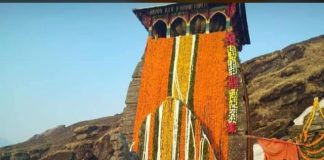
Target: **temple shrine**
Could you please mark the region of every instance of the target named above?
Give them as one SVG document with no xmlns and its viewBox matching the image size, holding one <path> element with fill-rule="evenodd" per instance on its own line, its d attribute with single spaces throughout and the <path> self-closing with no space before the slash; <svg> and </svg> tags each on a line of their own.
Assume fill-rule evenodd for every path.
<svg viewBox="0 0 324 160">
<path fill-rule="evenodd" d="M 246 159 L 250 154 L 250 144 L 248 139 L 242 136 L 248 133 L 248 103 L 243 79 L 240 73 L 240 62 L 238 52 L 242 50 L 243 46 L 250 43 L 244 3 L 221 4 L 217 3 L 175 3 L 166 5 L 147 8 L 135 9 L 133 11 L 148 32 L 148 36 L 143 59 L 139 92 L 134 121 L 131 147 L 132 151 L 137 152 L 141 160 L 171 160 L 182 159 L 186 160 L 199 159 L 209 160 Z"/>
</svg>

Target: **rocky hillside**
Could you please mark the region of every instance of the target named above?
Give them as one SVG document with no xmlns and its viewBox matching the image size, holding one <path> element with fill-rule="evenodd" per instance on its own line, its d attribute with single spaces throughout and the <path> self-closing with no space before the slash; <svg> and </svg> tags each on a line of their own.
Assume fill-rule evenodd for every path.
<svg viewBox="0 0 324 160">
<path fill-rule="evenodd" d="M 41 134 L 37 134 L 25 142 L 10 146 L 0 148 L 0 160 L 38 160 L 40 159 L 45 160 L 69 160 L 78 159 L 82 160 L 125 159 L 130 159 L 131 155 L 128 151 L 128 147 L 125 139 L 120 133 L 121 114 L 118 115 L 87 121 L 80 122 L 67 127 L 63 125 L 48 130 Z"/>
<path fill-rule="evenodd" d="M 267 137 L 281 137 L 288 134 L 287 127 L 293 125 L 293 120 L 304 111 L 304 109 L 311 105 L 314 96 L 324 97 L 324 35 L 291 45 L 281 50 L 258 57 L 248 61 L 242 64 L 242 70 L 247 88 L 249 100 L 250 119 L 249 123 L 252 134 Z M 7 147 L 0 148 L 0 160 L 34 160 L 38 159 L 47 160 L 96 160 L 135 159 L 134 155 L 128 152 L 128 148 L 126 139 L 130 140 L 132 137 L 132 128 L 136 110 L 137 99 L 140 81 L 142 62 L 139 62 L 133 74 L 133 79 L 130 84 L 127 95 L 126 102 L 126 106 L 123 113 L 115 116 L 102 118 L 94 120 L 81 122 L 67 127 L 61 126 L 48 130 L 41 134 L 35 136 L 25 142 Z"/>
<path fill-rule="evenodd" d="M 281 50 L 255 58 L 246 62 L 242 66 L 242 68 L 246 83 L 249 98 L 250 116 L 250 129 L 254 135 L 269 137 L 278 137 L 285 136 L 287 126 L 292 125 L 292 121 L 302 113 L 307 107 L 311 105 L 314 97 L 317 96 L 323 98 L 324 96 L 324 35 L 291 45 Z"/>
</svg>

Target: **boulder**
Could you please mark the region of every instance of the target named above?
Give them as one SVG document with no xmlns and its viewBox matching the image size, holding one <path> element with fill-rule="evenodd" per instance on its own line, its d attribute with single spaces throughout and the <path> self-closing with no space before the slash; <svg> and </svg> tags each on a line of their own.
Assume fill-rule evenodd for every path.
<svg viewBox="0 0 324 160">
<path fill-rule="evenodd" d="M 93 131 L 98 129 L 99 128 L 95 125 L 84 125 L 86 126 L 81 126 L 74 129 L 73 131 L 75 134 L 79 134 L 90 133 Z"/>
<path fill-rule="evenodd" d="M 40 160 L 73 160 L 77 159 L 75 157 L 75 153 L 71 151 L 58 151 L 45 157 Z"/>
</svg>

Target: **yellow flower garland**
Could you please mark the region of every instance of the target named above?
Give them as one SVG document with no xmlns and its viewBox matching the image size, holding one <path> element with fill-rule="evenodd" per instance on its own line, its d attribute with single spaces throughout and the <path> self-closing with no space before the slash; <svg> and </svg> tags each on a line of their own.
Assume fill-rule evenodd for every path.
<svg viewBox="0 0 324 160">
<path fill-rule="evenodd" d="M 176 51 L 175 64 L 173 74 L 172 96 L 177 99 L 181 99 L 184 103 L 187 103 L 188 98 L 189 84 L 191 69 L 192 55 L 191 57 L 192 51 L 191 53 L 192 46 L 192 42 L 193 36 L 184 36 L 182 37 L 178 37 L 180 38 L 175 41 L 180 44 L 179 45 L 178 51 Z"/>
<path fill-rule="evenodd" d="M 239 95 L 238 88 L 233 88 L 228 90 L 228 103 L 229 107 L 228 118 L 228 132 L 231 133 L 235 133 L 236 131 L 237 116 L 238 112 L 239 100 Z M 238 76 L 238 63 L 239 65 L 238 58 L 238 52 L 235 45 L 231 44 L 230 43 L 227 47 L 227 56 L 228 68 L 229 76 Z M 232 34 L 230 31 L 228 34 Z M 239 86 L 237 85 L 233 85 L 237 87 Z M 234 79 L 236 78 L 231 78 Z M 233 82 L 228 82 L 231 83 Z"/>
</svg>

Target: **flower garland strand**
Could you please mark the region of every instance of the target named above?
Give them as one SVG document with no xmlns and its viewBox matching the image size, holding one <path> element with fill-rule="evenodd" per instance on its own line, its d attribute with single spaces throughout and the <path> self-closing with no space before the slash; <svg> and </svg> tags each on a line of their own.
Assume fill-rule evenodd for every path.
<svg viewBox="0 0 324 160">
<path fill-rule="evenodd" d="M 313 102 L 312 109 L 310 113 L 310 115 L 307 120 L 303 127 L 302 133 L 300 137 L 305 141 L 303 142 L 306 142 L 308 138 L 308 130 L 311 125 L 313 120 L 315 116 L 315 114 L 318 110 L 320 113 L 322 118 L 324 118 L 324 114 L 323 114 L 321 109 L 319 105 L 319 98 L 317 97 L 315 97 Z"/>
<path fill-rule="evenodd" d="M 188 100 L 188 96 L 190 84 L 190 79 L 192 64 L 193 44 L 195 40 L 195 36 L 189 35 L 191 36 L 185 36 L 177 37 L 176 40 L 176 47 L 174 64 L 173 73 L 172 97 L 178 99 L 180 99 L 183 103 L 187 104 Z"/>
<path fill-rule="evenodd" d="M 168 92 L 168 85 L 169 73 L 173 48 L 174 38 L 164 38 L 156 39 L 148 38 L 145 51 L 145 56 L 143 64 L 143 69 L 141 75 L 141 84 L 138 95 L 139 93 L 138 101 L 134 123 L 133 136 L 133 140 L 135 144 L 139 143 L 139 132 L 141 125 L 145 118 L 149 113 L 153 113 L 156 109 L 167 96 Z M 133 148 L 135 152 L 139 151 L 137 145 Z M 149 151 L 152 147 L 154 146 L 149 146 Z"/>
<path fill-rule="evenodd" d="M 209 140 L 205 131 L 205 127 L 199 120 L 195 118 L 194 114 L 186 105 L 181 103 L 180 99 L 175 99 L 172 97 L 167 97 L 158 108 L 154 112 L 147 115 L 141 125 L 140 132 L 140 138 L 139 143 L 133 145 L 138 145 L 139 155 L 141 156 L 141 160 L 191 160 L 195 159 L 210 160 L 216 160 L 214 151 Z M 156 137 L 151 142 L 150 137 Z M 203 139 L 203 146 L 199 145 Z M 155 123 L 154 127 L 150 126 Z M 192 152 L 189 148 L 193 148 Z M 157 147 L 150 147 L 150 145 Z M 182 142 L 179 141 L 182 139 Z"/>
<path fill-rule="evenodd" d="M 308 137 L 308 131 L 314 119 L 316 112 L 319 111 L 321 117 L 324 118 L 324 115 L 319 105 L 319 98 L 315 96 L 314 101 L 312 107 L 312 109 L 307 120 L 306 121 L 303 127 L 302 133 L 300 135 L 298 141 L 300 142 L 307 143 L 304 145 L 299 147 L 299 154 L 304 160 L 319 159 L 323 160 L 324 158 L 324 151 L 323 153 L 324 148 L 322 147 L 323 145 L 324 134 L 320 134 L 318 138 L 317 139 L 312 141 L 313 142 L 308 142 L 309 138 Z M 319 149 L 317 148 L 320 147 Z"/>
<path fill-rule="evenodd" d="M 223 160 L 227 160 L 228 156 L 228 143 L 227 120 L 228 106 L 238 105 L 238 101 L 234 98 L 238 96 L 239 78 L 234 75 L 238 72 L 237 67 L 238 63 L 236 49 L 235 36 L 231 35 L 226 32 L 216 32 L 197 36 L 185 36 L 173 39 L 149 39 L 147 45 L 145 56 L 138 104 L 136 114 L 134 129 L 134 151 L 139 152 L 143 159 L 161 160 L 168 159 L 176 160 L 180 158 L 186 160 L 196 159 L 200 158 L 205 159 L 212 159 L 219 158 Z M 223 93 L 227 93 L 227 87 L 233 88 L 229 93 L 232 97 L 229 102 Z M 203 135 L 205 135 L 205 140 L 201 147 L 199 145 Z M 184 101 L 183 105 L 173 103 L 177 101 Z M 143 122 L 150 123 L 150 126 L 140 124 Z M 144 116 L 150 114 L 150 121 Z M 228 71 L 228 66 L 231 66 L 231 72 Z M 223 39 L 228 39 L 227 44 Z M 166 96 L 167 100 L 163 101 Z M 207 134 L 210 139 L 206 138 Z M 182 111 L 178 110 L 182 107 Z"/>
<path fill-rule="evenodd" d="M 206 128 L 206 135 L 208 135 L 211 144 L 214 148 L 218 159 L 227 160 L 228 158 L 228 138 L 227 125 L 228 101 L 225 96 L 227 92 L 228 65 L 226 60 L 227 56 L 227 48 L 224 39 L 226 39 L 226 32 L 214 32 L 212 33 L 199 35 L 198 43 L 194 86 L 193 91 L 193 111 L 197 118 L 203 123 Z"/>
<path fill-rule="evenodd" d="M 229 31 L 226 35 L 226 39 L 225 39 L 227 47 L 227 58 L 229 76 L 228 77 L 228 104 L 229 108 L 228 117 L 228 133 L 236 133 L 237 131 L 237 118 L 239 102 L 239 93 L 240 79 L 238 76 L 238 63 L 239 65 L 238 58 L 238 52 L 236 47 L 237 45 L 234 33 Z"/>
</svg>

